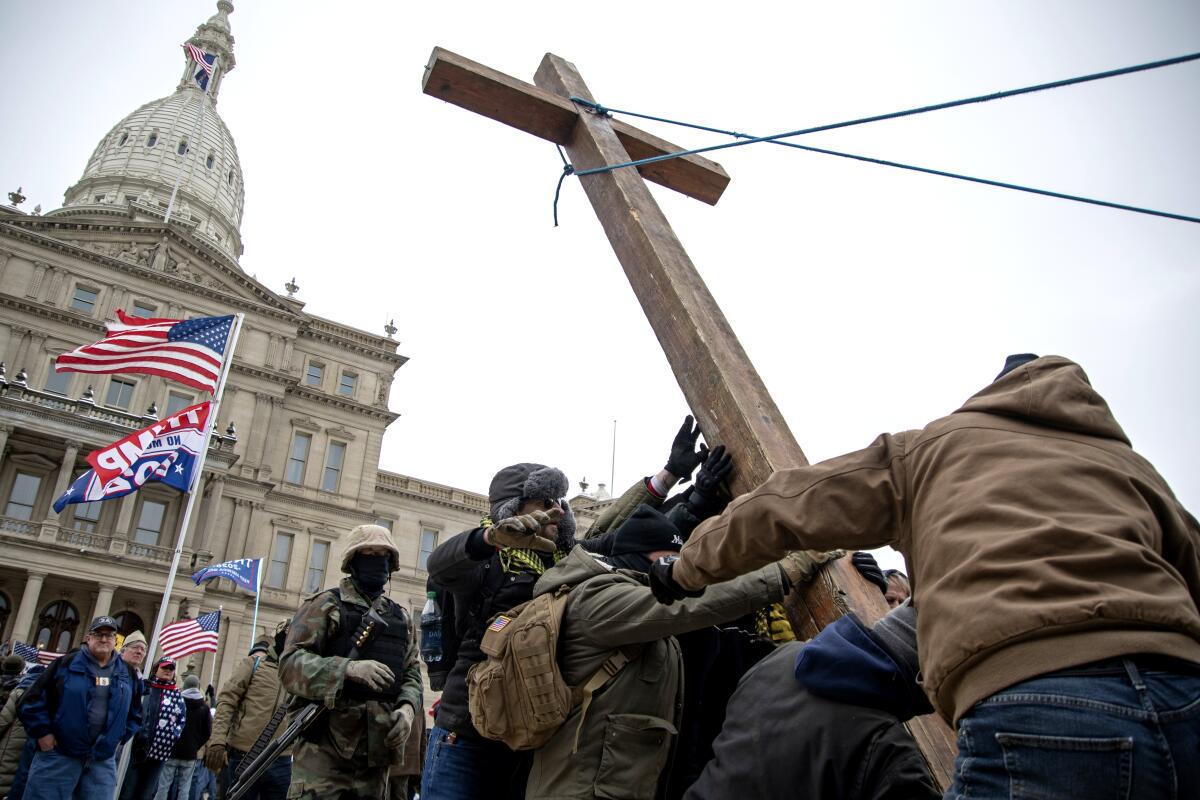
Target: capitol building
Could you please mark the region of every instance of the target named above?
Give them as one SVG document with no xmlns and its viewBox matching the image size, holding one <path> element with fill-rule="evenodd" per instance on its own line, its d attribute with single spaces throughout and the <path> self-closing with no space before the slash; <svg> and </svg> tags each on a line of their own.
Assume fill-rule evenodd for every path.
<svg viewBox="0 0 1200 800">
<path fill-rule="evenodd" d="M 417 614 L 424 603 L 427 555 L 446 537 L 477 525 L 487 506 L 484 495 L 379 469 L 381 443 L 396 415 L 387 405 L 394 373 L 407 362 L 392 338 L 307 313 L 301 301 L 262 285 L 239 267 L 245 190 L 235 139 L 218 111 L 220 93 L 236 68 L 229 2 L 221 0 L 214 15 L 198 27 L 188 43 L 217 56 L 218 66 L 206 96 L 194 78 L 198 65 L 184 54 L 176 90 L 132 111 L 101 135 L 77 182 L 65 190 L 61 209 L 21 211 L 19 189 L 0 210 L 0 582 L 0 641 L 25 641 L 59 652 L 78 646 L 92 616 L 111 613 L 126 632 L 153 628 L 187 496 L 154 483 L 119 499 L 66 506 L 59 516 L 51 504 L 87 468 L 86 454 L 207 396 L 151 375 L 55 373 L 57 355 L 101 338 L 118 309 L 140 317 L 184 318 L 242 313 L 245 318 L 188 529 L 167 615 L 168 621 L 223 609 L 219 651 L 191 657 L 188 667 L 219 684 L 253 643 L 292 615 L 305 597 L 337 582 L 344 539 L 355 524 L 378 523 L 393 530 L 402 562 L 390 585 L 391 597 Z M 204 564 L 243 558 L 265 558 L 257 629 L 251 629 L 255 596 L 222 579 L 196 586 L 188 576 Z M 597 501 L 584 497 L 572 501 L 583 529 L 595 517 Z"/>
</svg>

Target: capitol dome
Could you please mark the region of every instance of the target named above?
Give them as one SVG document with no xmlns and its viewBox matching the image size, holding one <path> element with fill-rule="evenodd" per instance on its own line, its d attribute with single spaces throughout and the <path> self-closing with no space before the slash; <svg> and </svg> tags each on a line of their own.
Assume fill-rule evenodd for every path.
<svg viewBox="0 0 1200 800">
<path fill-rule="evenodd" d="M 131 206 L 136 212 L 164 216 L 174 187 L 179 183 L 170 217 L 171 224 L 184 226 L 237 261 L 242 251 L 240 228 L 244 204 L 244 183 L 236 146 L 230 131 L 215 108 L 224 76 L 234 69 L 233 43 L 228 16 L 234 9 L 228 0 L 219 0 L 217 13 L 200 26 L 187 43 L 217 57 L 215 71 L 206 95 L 195 78 L 201 67 L 184 52 L 184 72 L 174 93 L 141 106 L 116 124 L 102 139 L 91 156 L 79 181 L 65 192 L 65 206 L 51 215 L 82 213 L 86 208 L 107 205 Z"/>
</svg>

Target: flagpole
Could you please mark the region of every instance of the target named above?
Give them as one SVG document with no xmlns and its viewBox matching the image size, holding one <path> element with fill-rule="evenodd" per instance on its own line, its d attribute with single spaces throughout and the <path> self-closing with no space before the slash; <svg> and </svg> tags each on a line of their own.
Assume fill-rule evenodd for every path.
<svg viewBox="0 0 1200 800">
<path fill-rule="evenodd" d="M 192 135 L 189 139 L 184 154 L 185 159 L 193 144 L 197 143 L 197 131 L 201 130 L 205 116 L 209 88 L 214 85 L 219 67 L 219 58 L 214 56 L 213 70 L 203 91 L 200 103 L 200 110 L 197 123 L 193 128 Z M 175 200 L 184 169 L 182 164 L 175 180 L 164 217 L 164 229 L 170 220 Z M 195 162 L 194 158 L 193 167 Z"/>
<path fill-rule="evenodd" d="M 252 625 L 251 642 L 252 647 L 256 640 L 257 634 L 257 622 L 259 610 L 259 600 L 261 593 L 262 577 L 265 564 L 261 560 L 257 572 L 257 578 L 255 592 L 255 601 Z"/>
<path fill-rule="evenodd" d="M 209 686 L 213 686 L 215 690 L 215 674 L 217 662 L 217 654 L 215 650 L 212 655 L 212 663 L 210 669 L 210 675 Z M 223 612 L 223 604 L 219 604 L 218 608 L 218 612 Z M 229 645 L 227 641 L 225 645 Z"/>
</svg>

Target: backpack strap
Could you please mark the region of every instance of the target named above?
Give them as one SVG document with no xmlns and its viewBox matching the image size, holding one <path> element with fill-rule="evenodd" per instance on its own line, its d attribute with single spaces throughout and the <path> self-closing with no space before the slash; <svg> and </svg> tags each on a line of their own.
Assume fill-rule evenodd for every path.
<svg viewBox="0 0 1200 800">
<path fill-rule="evenodd" d="M 581 694 L 581 702 L 580 717 L 575 734 L 572 755 L 578 751 L 580 738 L 587 712 L 595 692 L 602 688 L 608 681 L 618 673 L 631 661 L 641 655 L 642 645 L 624 647 L 612 652 L 597 671 L 578 690 Z"/>
</svg>

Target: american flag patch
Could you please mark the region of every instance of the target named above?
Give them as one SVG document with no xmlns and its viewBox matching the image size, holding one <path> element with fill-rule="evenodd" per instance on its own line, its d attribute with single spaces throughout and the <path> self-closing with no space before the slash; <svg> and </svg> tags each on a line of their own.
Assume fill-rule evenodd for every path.
<svg viewBox="0 0 1200 800">
<path fill-rule="evenodd" d="M 488 629 L 489 631 L 498 632 L 503 630 L 512 620 L 512 618 L 502 615 L 500 615 L 490 624 Z"/>
</svg>

